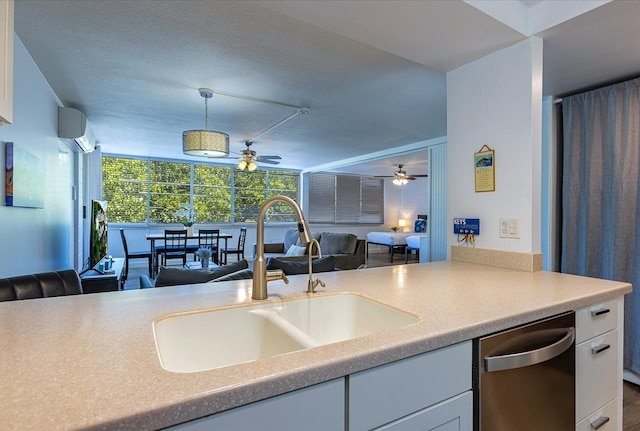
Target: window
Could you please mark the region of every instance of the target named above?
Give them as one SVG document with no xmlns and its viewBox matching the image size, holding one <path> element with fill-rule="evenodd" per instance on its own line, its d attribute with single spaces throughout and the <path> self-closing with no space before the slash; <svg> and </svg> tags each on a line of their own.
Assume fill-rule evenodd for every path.
<svg viewBox="0 0 640 431">
<path fill-rule="evenodd" d="M 195 223 L 216 223 L 255 222 L 259 208 L 267 198 L 279 194 L 298 200 L 299 173 L 295 171 L 261 169 L 253 172 L 235 171 L 234 167 L 199 163 L 103 156 L 102 160 L 103 180 L 103 198 L 109 202 L 108 211 L 110 221 L 117 223 L 175 223 L 179 221 L 173 214 L 181 204 L 192 204 L 196 212 Z M 285 222 L 296 221 L 292 211 L 287 205 L 275 205 L 268 211 L 267 222 Z"/>
<path fill-rule="evenodd" d="M 327 173 L 311 173 L 304 176 L 305 204 L 305 211 L 308 221 L 314 223 L 321 223 L 380 224 L 384 223 L 384 191 L 383 180 L 379 178 L 363 177 L 352 175 L 339 175 Z"/>
<path fill-rule="evenodd" d="M 150 161 L 149 176 L 149 219 L 150 223 L 168 223 L 177 222 L 176 218 L 173 214 L 178 208 L 180 204 L 190 204 L 190 198 L 191 166 L 187 163 L 180 163 L 161 161 Z"/>
<path fill-rule="evenodd" d="M 204 222 L 227 223 L 232 222 L 231 200 L 232 192 L 232 169 L 228 167 L 215 166 L 200 164 L 195 164 L 194 169 L 193 194 L 194 207 L 196 214 L 195 222 Z"/>
<path fill-rule="evenodd" d="M 108 216 L 110 222 L 119 223 L 147 223 L 148 191 L 148 162 L 143 160 L 108 157 L 102 157 L 103 198 L 108 202 Z"/>
</svg>

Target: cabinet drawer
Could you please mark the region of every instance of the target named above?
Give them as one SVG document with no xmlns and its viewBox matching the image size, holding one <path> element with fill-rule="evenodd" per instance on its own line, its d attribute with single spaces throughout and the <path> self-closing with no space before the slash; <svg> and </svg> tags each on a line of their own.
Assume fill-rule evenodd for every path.
<svg viewBox="0 0 640 431">
<path fill-rule="evenodd" d="M 617 396 L 618 379 L 618 340 L 617 329 L 584 342 L 576 346 L 576 422 L 580 421 L 592 412 L 600 408 L 612 400 Z"/>
<path fill-rule="evenodd" d="M 576 431 L 617 431 L 621 428 L 618 428 L 617 414 L 618 406 L 618 399 L 616 399 L 599 409 L 577 424 Z"/>
<path fill-rule="evenodd" d="M 470 431 L 473 427 L 473 396 L 471 391 L 468 391 L 463 394 L 405 417 L 376 429 L 373 431 L 412 431 L 416 430 L 431 431 Z"/>
<path fill-rule="evenodd" d="M 590 306 L 576 311 L 575 317 L 576 321 L 576 344 L 580 343 L 590 338 L 604 333 L 616 328 L 618 317 L 618 298 L 612 300 Z"/>
<path fill-rule="evenodd" d="M 471 364 L 472 360 L 471 341 L 468 341 L 358 373 L 349 377 L 349 430 L 362 430 L 377 427 L 435 404 L 471 389 Z"/>
</svg>

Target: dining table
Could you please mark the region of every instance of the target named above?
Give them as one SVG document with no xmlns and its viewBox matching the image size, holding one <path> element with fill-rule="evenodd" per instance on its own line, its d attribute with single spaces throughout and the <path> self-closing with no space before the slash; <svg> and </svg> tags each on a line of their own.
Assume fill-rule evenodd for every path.
<svg viewBox="0 0 640 431">
<path fill-rule="evenodd" d="M 155 251 L 156 241 L 164 241 L 164 233 L 153 233 L 151 234 L 146 234 L 146 238 L 150 243 L 150 249 L 152 257 L 152 268 L 153 272 L 152 276 L 155 276 L 158 270 L 158 266 L 157 257 Z M 224 246 L 226 250 L 227 244 L 228 239 L 233 237 L 233 235 L 229 233 L 220 232 L 219 238 L 224 240 Z M 187 242 L 190 240 L 199 238 L 199 235 L 196 233 L 192 233 L 187 235 Z"/>
</svg>

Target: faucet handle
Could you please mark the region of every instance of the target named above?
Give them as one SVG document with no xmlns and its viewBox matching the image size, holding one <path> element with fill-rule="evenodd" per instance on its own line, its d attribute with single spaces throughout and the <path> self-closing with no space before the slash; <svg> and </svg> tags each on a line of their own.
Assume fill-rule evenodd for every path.
<svg viewBox="0 0 640 431">
<path fill-rule="evenodd" d="M 285 284 L 289 284 L 289 280 L 281 269 L 277 269 L 273 270 L 267 270 L 266 280 L 267 282 L 277 280 L 283 280 Z"/>
</svg>

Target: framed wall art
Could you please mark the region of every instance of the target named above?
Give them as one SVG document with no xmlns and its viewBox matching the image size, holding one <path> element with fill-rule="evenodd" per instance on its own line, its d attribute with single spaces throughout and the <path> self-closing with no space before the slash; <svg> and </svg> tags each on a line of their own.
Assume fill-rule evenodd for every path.
<svg viewBox="0 0 640 431">
<path fill-rule="evenodd" d="M 43 208 L 44 202 L 44 167 L 41 159 L 20 146 L 16 145 L 12 142 L 5 142 L 5 206 Z"/>
<path fill-rule="evenodd" d="M 474 153 L 475 183 L 475 192 L 482 192 L 495 191 L 495 156 L 494 151 L 486 145 L 483 145 L 479 152 Z"/>
</svg>

